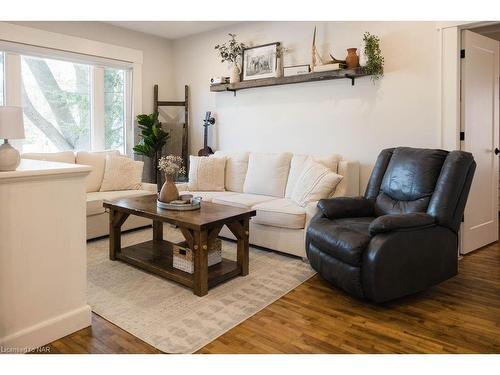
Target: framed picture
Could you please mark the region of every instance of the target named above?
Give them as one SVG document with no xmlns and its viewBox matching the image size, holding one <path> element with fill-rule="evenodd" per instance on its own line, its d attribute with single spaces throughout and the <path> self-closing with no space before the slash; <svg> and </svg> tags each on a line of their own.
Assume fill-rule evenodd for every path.
<svg viewBox="0 0 500 375">
<path fill-rule="evenodd" d="M 247 48 L 243 50 L 243 80 L 250 80 L 274 77 L 276 77 L 277 69 L 277 50 L 280 43 L 278 42 Z"/>
</svg>

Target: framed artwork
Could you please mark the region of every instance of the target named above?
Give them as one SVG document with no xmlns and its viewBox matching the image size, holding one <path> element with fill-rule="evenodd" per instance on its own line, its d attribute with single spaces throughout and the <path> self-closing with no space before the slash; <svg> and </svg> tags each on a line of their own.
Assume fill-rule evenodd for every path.
<svg viewBox="0 0 500 375">
<path fill-rule="evenodd" d="M 277 52 L 280 43 L 278 42 L 243 49 L 243 80 L 250 80 L 274 77 L 276 77 L 277 71 Z"/>
</svg>

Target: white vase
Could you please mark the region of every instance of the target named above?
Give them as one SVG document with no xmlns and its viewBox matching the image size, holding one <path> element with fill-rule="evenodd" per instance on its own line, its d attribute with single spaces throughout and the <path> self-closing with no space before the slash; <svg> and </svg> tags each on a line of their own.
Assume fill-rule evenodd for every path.
<svg viewBox="0 0 500 375">
<path fill-rule="evenodd" d="M 365 43 L 363 42 L 362 41 L 359 50 L 359 66 L 362 67 L 366 66 L 368 59 L 365 53 Z"/>
<path fill-rule="evenodd" d="M 230 79 L 230 83 L 236 83 L 240 82 L 240 71 L 237 64 L 235 62 L 232 67 Z"/>
<path fill-rule="evenodd" d="M 283 76 L 283 66 L 282 59 L 281 57 L 277 57 L 276 68 L 276 77 L 279 78 Z"/>
</svg>

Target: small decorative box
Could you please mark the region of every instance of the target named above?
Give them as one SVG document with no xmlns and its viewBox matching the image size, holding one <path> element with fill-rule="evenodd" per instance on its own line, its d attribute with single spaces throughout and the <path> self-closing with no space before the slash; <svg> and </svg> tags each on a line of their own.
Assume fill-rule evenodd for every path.
<svg viewBox="0 0 500 375">
<path fill-rule="evenodd" d="M 193 251 L 188 247 L 181 246 L 182 245 L 173 245 L 173 267 L 175 268 L 191 274 L 194 273 L 194 256 Z M 208 256 L 208 265 L 209 267 L 219 263 L 222 261 L 222 254 L 221 239 L 216 239 L 209 245 Z"/>
<path fill-rule="evenodd" d="M 284 77 L 292 76 L 296 75 L 307 74 L 310 72 L 310 66 L 308 65 L 298 65 L 296 66 L 288 66 L 283 68 L 283 73 Z"/>
</svg>

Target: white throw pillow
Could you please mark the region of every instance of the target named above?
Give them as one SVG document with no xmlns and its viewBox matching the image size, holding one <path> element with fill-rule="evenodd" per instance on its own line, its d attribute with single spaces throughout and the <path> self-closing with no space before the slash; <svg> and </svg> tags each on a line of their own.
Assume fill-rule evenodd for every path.
<svg viewBox="0 0 500 375">
<path fill-rule="evenodd" d="M 235 152 L 221 151 L 217 151 L 210 157 L 226 157 L 225 176 L 225 189 L 228 191 L 239 192 L 243 192 L 243 188 L 248 166 L 249 152 Z"/>
<path fill-rule="evenodd" d="M 332 171 L 336 173 L 338 172 L 338 162 L 342 160 L 342 155 L 334 154 L 322 156 L 312 156 L 308 155 L 294 154 L 291 162 L 290 171 L 286 188 L 285 195 L 286 198 L 291 198 L 292 193 L 298 178 L 302 172 L 307 161 L 311 159 L 314 161 L 319 163 L 330 169 Z"/>
<path fill-rule="evenodd" d="M 136 161 L 125 156 L 121 156 L 107 155 L 106 158 L 104 175 L 100 190 L 101 191 L 137 190 L 141 189 L 142 183 L 142 176 L 144 163 L 141 161 Z"/>
<path fill-rule="evenodd" d="M 191 191 L 225 191 L 225 173 L 226 157 L 202 157 L 190 156 L 188 190 Z"/>
<path fill-rule="evenodd" d="M 285 193 L 285 189 L 289 171 L 292 154 L 288 153 L 275 154 L 271 153 L 251 153 L 249 157 L 248 169 L 243 189 L 244 193 L 265 195 L 283 198 Z"/>
<path fill-rule="evenodd" d="M 291 199 L 304 208 L 308 203 L 318 201 L 319 199 L 328 198 L 342 179 L 343 177 L 333 172 L 328 168 L 323 165 L 312 160 L 308 160 L 306 163 L 302 172 L 298 178 L 292 193 Z"/>
<path fill-rule="evenodd" d="M 76 155 L 76 164 L 88 165 L 92 167 L 92 170 L 86 178 L 86 192 L 95 192 L 99 191 L 102 183 L 105 169 L 106 159 L 106 155 L 113 155 L 118 156 L 120 155 L 119 151 L 113 150 L 108 151 L 92 152 L 83 151 L 79 151 Z"/>
</svg>

